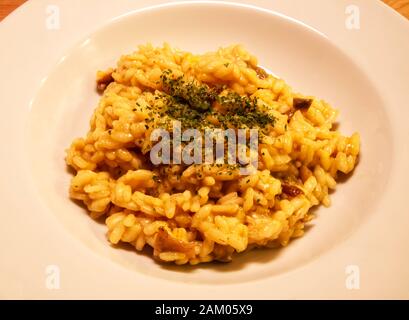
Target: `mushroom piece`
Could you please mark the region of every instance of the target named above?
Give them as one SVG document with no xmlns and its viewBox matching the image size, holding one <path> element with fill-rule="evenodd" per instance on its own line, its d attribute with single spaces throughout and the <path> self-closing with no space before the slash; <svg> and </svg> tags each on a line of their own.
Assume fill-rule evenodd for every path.
<svg viewBox="0 0 409 320">
<path fill-rule="evenodd" d="M 189 258 L 193 258 L 195 255 L 195 244 L 191 242 L 185 242 L 175 238 L 167 232 L 164 228 L 160 228 L 156 236 L 154 246 L 154 255 L 158 257 L 160 253 L 165 252 L 175 252 L 184 253 Z"/>
<path fill-rule="evenodd" d="M 282 184 L 282 193 L 283 193 L 290 197 L 295 197 L 301 194 L 305 194 L 304 193 L 301 189 L 296 186 L 288 184 Z"/>
<path fill-rule="evenodd" d="M 268 77 L 268 73 L 262 68 L 258 66 L 254 68 L 256 72 L 258 77 L 262 80 L 266 79 Z"/>
<path fill-rule="evenodd" d="M 293 106 L 284 114 L 287 114 L 289 120 L 290 119 L 291 119 L 294 114 L 297 110 L 303 110 L 308 109 L 311 105 L 313 101 L 313 99 L 299 98 L 293 98 Z"/>
<path fill-rule="evenodd" d="M 293 98 L 293 107 L 296 109 L 308 109 L 311 105 L 313 101 L 312 99 L 300 98 Z"/>
<path fill-rule="evenodd" d="M 112 74 L 114 70 L 112 68 L 106 71 L 99 71 L 97 75 L 97 90 L 102 93 L 111 82 L 114 82 L 114 80 L 112 76 Z"/>
</svg>

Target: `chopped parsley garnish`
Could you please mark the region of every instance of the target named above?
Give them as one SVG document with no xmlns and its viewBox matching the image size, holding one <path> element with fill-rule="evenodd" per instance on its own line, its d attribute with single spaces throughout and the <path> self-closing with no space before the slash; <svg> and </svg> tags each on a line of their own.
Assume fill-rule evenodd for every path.
<svg viewBox="0 0 409 320">
<path fill-rule="evenodd" d="M 216 128 L 264 128 L 268 125 L 274 126 L 275 118 L 266 111 L 259 110 L 257 99 L 245 96 L 241 96 L 237 93 L 224 87 L 210 87 L 209 85 L 200 83 L 194 80 L 189 80 L 182 77 L 175 77 L 169 69 L 162 73 L 161 77 L 164 93 L 161 94 L 164 104 L 164 109 L 161 113 L 161 117 L 165 115 L 182 123 L 182 129 L 195 128 L 199 129 L 205 127 Z"/>
</svg>

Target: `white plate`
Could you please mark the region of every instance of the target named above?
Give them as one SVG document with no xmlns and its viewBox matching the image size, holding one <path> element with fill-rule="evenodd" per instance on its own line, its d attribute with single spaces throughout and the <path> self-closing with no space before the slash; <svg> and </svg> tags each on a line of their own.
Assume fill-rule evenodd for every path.
<svg viewBox="0 0 409 320">
<path fill-rule="evenodd" d="M 0 296 L 6 298 L 134 298 L 138 299 L 203 298 L 409 298 L 408 211 L 406 192 L 409 188 L 409 128 L 407 124 L 409 93 L 409 23 L 380 2 L 360 0 L 352 8 L 349 1 L 250 1 L 246 4 L 223 2 L 168 3 L 162 6 L 163 1 L 109 1 L 102 6 L 99 1 L 54 1 L 50 8 L 48 0 L 30 1 L 0 23 L 1 117 L 1 156 L 2 176 L 0 187 L 2 205 L 0 231 Z M 229 264 L 211 264 L 199 267 L 163 267 L 147 256 L 110 246 L 105 238 L 105 227 L 89 218 L 79 206 L 69 200 L 67 192 L 70 176 L 64 164 L 64 150 L 74 137 L 85 134 L 91 113 L 99 97 L 93 92 L 95 71 L 113 64 L 121 54 L 132 51 L 136 45 L 148 41 L 159 44 L 165 41 L 180 48 L 197 52 L 212 50 L 223 44 L 242 43 L 260 59 L 260 63 L 284 79 L 298 91 L 326 99 L 341 111 L 340 131 L 350 134 L 355 129 L 362 135 L 362 154 L 360 162 L 353 175 L 338 187 L 332 197 L 333 205 L 328 209 L 321 208 L 306 235 L 283 250 L 260 250 L 246 254 Z M 356 8 L 360 15 L 360 30 L 346 28 L 346 20 Z M 60 276 L 59 289 L 55 288 L 55 276 Z M 54 19 L 59 13 L 59 26 Z"/>
</svg>

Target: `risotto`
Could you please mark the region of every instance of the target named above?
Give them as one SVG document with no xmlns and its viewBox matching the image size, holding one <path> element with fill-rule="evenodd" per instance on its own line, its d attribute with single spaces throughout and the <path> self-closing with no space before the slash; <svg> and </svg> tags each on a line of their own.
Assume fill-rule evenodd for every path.
<svg viewBox="0 0 409 320">
<path fill-rule="evenodd" d="M 359 133 L 344 137 L 333 126 L 339 112 L 321 99 L 296 93 L 284 81 L 265 72 L 257 63 L 257 58 L 238 45 L 221 48 L 216 51 L 198 55 L 172 48 L 168 44 L 158 48 L 149 44 L 140 46 L 137 51 L 121 57 L 115 68 L 97 72 L 97 87 L 102 96 L 91 118 L 89 131 L 85 137 L 75 139 L 67 151 L 66 161 L 76 172 L 70 184 L 70 197 L 84 202 L 93 219 L 104 219 L 108 230 L 107 237 L 112 244 L 128 243 L 139 251 L 151 246 L 154 259 L 179 264 L 195 264 L 212 261 L 230 261 L 235 254 L 257 247 L 281 247 L 304 234 L 304 225 L 314 218 L 310 210 L 314 205 L 330 206 L 329 190 L 335 189 L 338 175 L 352 172 L 357 161 L 360 147 Z M 154 144 L 151 136 L 155 129 L 161 128 L 171 132 L 175 121 L 179 121 L 183 130 L 193 128 L 202 132 L 206 129 L 255 129 L 259 132 L 256 153 L 257 166 L 247 174 L 240 173 L 241 164 L 219 163 L 188 164 L 184 163 L 153 164 L 150 157 Z M 250 154 L 249 146 L 245 146 L 244 153 Z"/>
</svg>

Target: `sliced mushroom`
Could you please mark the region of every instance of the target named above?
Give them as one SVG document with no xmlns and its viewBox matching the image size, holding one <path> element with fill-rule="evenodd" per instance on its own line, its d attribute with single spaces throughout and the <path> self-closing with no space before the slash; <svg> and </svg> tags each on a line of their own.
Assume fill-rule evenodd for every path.
<svg viewBox="0 0 409 320">
<path fill-rule="evenodd" d="M 234 248 L 230 247 L 232 246 L 221 245 L 216 243 L 214 246 L 213 254 L 214 260 L 221 262 L 228 262 L 232 261 L 232 256 L 234 252 Z"/>
<path fill-rule="evenodd" d="M 158 257 L 160 253 L 165 252 L 177 252 L 186 254 L 187 258 L 193 258 L 195 255 L 195 244 L 191 242 L 185 242 L 175 238 L 167 232 L 164 228 L 160 228 L 156 236 L 154 247 L 154 255 Z"/>
<path fill-rule="evenodd" d="M 285 113 L 288 117 L 288 119 L 291 119 L 296 111 L 299 110 L 303 110 L 308 109 L 311 105 L 313 101 L 312 99 L 300 98 L 293 98 L 293 106 Z"/>
<path fill-rule="evenodd" d="M 308 109 L 311 105 L 313 101 L 312 99 L 300 98 L 293 98 L 293 107 L 296 109 Z"/>
<path fill-rule="evenodd" d="M 282 184 L 282 193 L 283 193 L 290 197 L 295 197 L 299 195 L 304 194 L 304 193 L 301 189 L 294 185 L 286 184 Z"/>
<path fill-rule="evenodd" d="M 114 80 L 112 76 L 112 74 L 114 70 L 112 69 L 110 69 L 106 71 L 99 71 L 97 75 L 97 90 L 102 93 L 111 82 L 114 82 Z"/>
<path fill-rule="evenodd" d="M 256 68 L 255 66 L 255 70 L 256 72 L 258 77 L 263 80 L 264 79 L 268 78 L 268 73 L 262 68 L 257 66 Z"/>
</svg>

